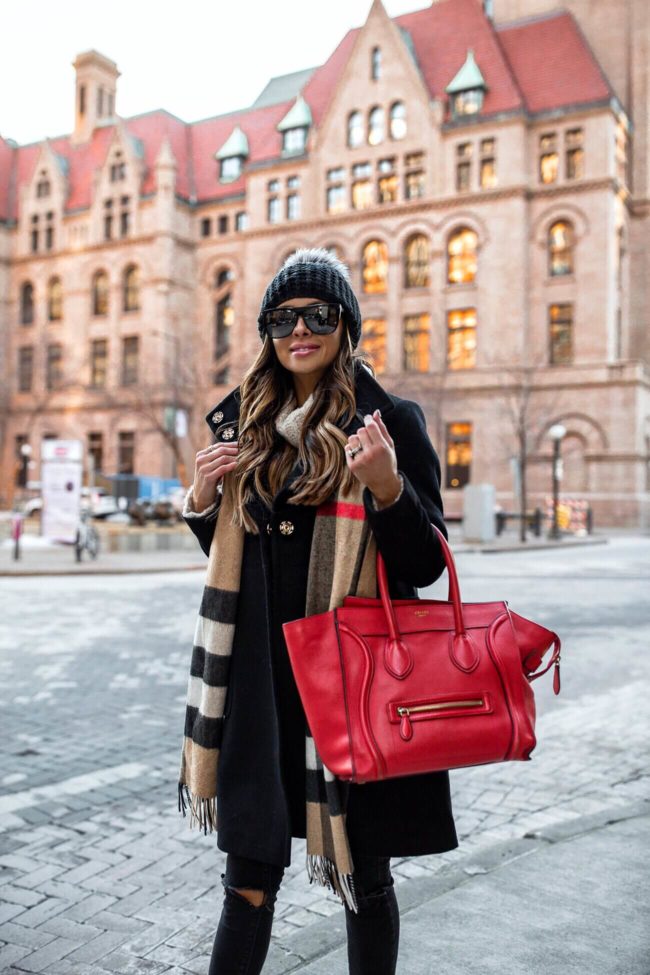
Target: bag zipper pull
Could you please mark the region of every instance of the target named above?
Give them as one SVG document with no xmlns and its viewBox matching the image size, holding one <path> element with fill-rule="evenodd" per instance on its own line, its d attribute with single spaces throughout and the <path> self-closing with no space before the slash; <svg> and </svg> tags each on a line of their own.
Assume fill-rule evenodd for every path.
<svg viewBox="0 0 650 975">
<path fill-rule="evenodd" d="M 556 657 L 553 678 L 553 688 L 555 695 L 558 695 L 560 692 L 560 654 Z"/>
<path fill-rule="evenodd" d="M 412 725 L 409 716 L 410 713 L 408 707 L 397 707 L 398 714 L 401 716 L 400 727 L 400 735 L 406 742 L 412 738 Z"/>
</svg>

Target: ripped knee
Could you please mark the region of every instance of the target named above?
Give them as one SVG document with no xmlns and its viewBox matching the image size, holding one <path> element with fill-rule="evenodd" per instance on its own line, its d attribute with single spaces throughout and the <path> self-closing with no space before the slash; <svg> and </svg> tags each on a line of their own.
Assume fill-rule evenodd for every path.
<svg viewBox="0 0 650 975">
<path fill-rule="evenodd" d="M 268 896 L 266 892 L 262 890 L 243 888 L 230 887 L 229 889 L 234 893 L 244 898 L 256 908 L 267 905 L 268 901 Z"/>
</svg>

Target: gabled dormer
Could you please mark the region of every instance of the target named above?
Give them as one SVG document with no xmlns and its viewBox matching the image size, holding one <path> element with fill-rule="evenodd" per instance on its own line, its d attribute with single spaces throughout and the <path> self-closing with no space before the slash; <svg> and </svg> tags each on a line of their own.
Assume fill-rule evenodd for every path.
<svg viewBox="0 0 650 975">
<path fill-rule="evenodd" d="M 475 60 L 473 51 L 470 47 L 467 52 L 465 62 L 449 84 L 447 85 L 445 90 L 450 97 L 452 117 L 455 119 L 478 114 L 482 108 L 484 96 L 487 86 L 480 70 Z"/>
<path fill-rule="evenodd" d="M 107 241 L 125 238 L 137 233 L 138 207 L 141 186 L 144 175 L 144 146 L 141 140 L 131 134 L 123 121 L 118 116 L 103 164 L 95 176 L 93 202 L 93 239 L 101 241 Z"/>
<path fill-rule="evenodd" d="M 53 149 L 49 139 L 45 139 L 39 151 L 31 179 L 20 190 L 20 219 L 22 230 L 23 249 L 31 254 L 50 253 L 63 246 L 60 236 L 60 223 L 68 192 L 68 160 Z"/>
<path fill-rule="evenodd" d="M 277 126 L 277 130 L 281 132 L 283 140 L 282 149 L 282 155 L 286 156 L 303 154 L 306 150 L 307 139 L 312 122 L 312 115 L 309 106 L 301 94 L 299 94 L 291 108 Z"/>
<path fill-rule="evenodd" d="M 244 160 L 249 156 L 249 147 L 247 138 L 241 127 L 237 124 L 224 144 L 214 155 L 219 165 L 219 179 L 221 183 L 227 183 L 235 181 L 242 173 Z"/>
</svg>

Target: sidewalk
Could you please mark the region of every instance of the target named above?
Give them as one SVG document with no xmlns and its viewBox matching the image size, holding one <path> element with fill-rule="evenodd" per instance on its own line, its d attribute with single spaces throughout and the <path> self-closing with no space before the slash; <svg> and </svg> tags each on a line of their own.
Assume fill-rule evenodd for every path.
<svg viewBox="0 0 650 975">
<path fill-rule="evenodd" d="M 29 543 L 21 545 L 21 559 L 13 561 L 13 547 L 3 543 L 0 547 L 0 576 L 30 576 L 91 575 L 166 572 L 185 570 L 206 569 L 207 559 L 197 543 L 189 549 L 175 549 L 132 552 L 116 552 L 100 551 L 98 558 L 93 562 L 85 552 L 81 563 L 76 562 L 74 546 L 58 545 L 38 545 Z"/>
<path fill-rule="evenodd" d="M 73 546 L 49 543 L 35 535 L 24 535 L 21 543 L 21 559 L 13 561 L 13 544 L 6 540 L 0 543 L 0 577 L 19 576 L 90 574 L 97 575 L 119 573 L 167 572 L 206 569 L 207 559 L 187 528 L 189 548 L 164 548 L 128 551 L 108 551 L 104 543 L 97 560 L 93 561 L 84 553 L 82 563 L 76 563 Z M 489 543 L 463 542 L 461 526 L 452 523 L 449 527 L 449 541 L 454 554 L 469 552 L 495 553 L 541 549 L 561 549 L 569 547 L 605 544 L 610 540 L 604 532 L 579 538 L 564 538 L 557 542 L 529 534 L 527 542 L 522 544 L 512 532 Z"/>
<path fill-rule="evenodd" d="M 437 873 L 434 877 L 416 878 L 397 888 L 401 919 L 398 975 L 621 975 L 648 975 L 650 971 L 650 929 L 647 923 L 650 898 L 650 801 L 639 803 L 570 821 L 527 834 L 523 839 L 495 845 Z M 313 924 L 286 943 L 287 951 L 271 948 L 264 975 L 344 975 L 348 972 L 344 918 L 340 914 Z"/>
</svg>

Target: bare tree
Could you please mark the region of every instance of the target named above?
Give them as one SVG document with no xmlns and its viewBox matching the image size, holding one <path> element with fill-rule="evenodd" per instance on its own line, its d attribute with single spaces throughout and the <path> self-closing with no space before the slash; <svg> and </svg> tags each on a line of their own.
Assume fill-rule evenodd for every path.
<svg viewBox="0 0 650 975">
<path fill-rule="evenodd" d="M 541 358 L 528 365 L 514 366 L 502 368 L 495 361 L 490 364 L 506 378 L 501 397 L 497 400 L 498 414 L 502 420 L 497 425 L 497 440 L 501 445 L 501 454 L 504 459 L 514 457 L 518 475 L 519 489 L 517 501 L 520 537 L 521 542 L 527 541 L 527 479 L 528 463 L 535 451 L 534 447 L 551 421 L 557 416 L 559 403 L 557 396 L 550 402 L 544 394 L 544 388 L 538 380 L 545 363 Z"/>
</svg>

